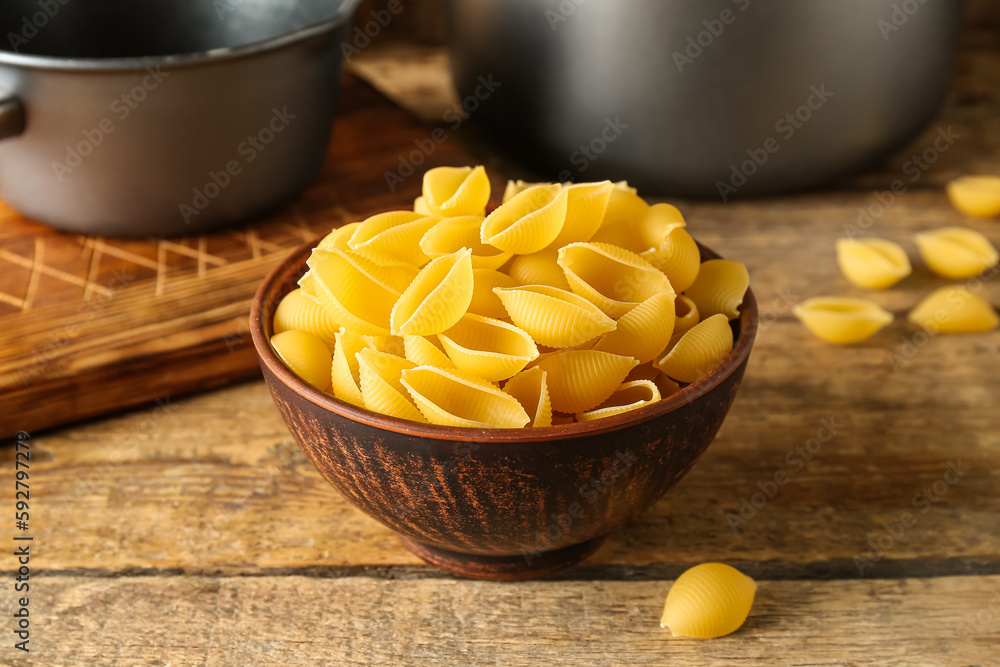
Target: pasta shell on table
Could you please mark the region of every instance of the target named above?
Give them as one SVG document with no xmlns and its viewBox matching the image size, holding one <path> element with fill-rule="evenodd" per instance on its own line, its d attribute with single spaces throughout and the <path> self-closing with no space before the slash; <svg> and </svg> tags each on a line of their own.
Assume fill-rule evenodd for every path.
<svg viewBox="0 0 1000 667">
<path fill-rule="evenodd" d="M 399 292 L 375 277 L 379 272 L 378 266 L 363 258 L 334 249 L 315 249 L 307 261 L 310 271 L 315 296 L 331 318 L 351 333 L 359 334 L 389 335 L 390 314 L 399 296 Z"/>
<path fill-rule="evenodd" d="M 616 329 L 616 323 L 596 306 L 586 299 L 570 291 L 543 285 L 528 285 L 508 289 L 498 288 L 494 290 L 513 323 L 525 331 L 539 344 L 554 348 L 571 347 Z"/>
<path fill-rule="evenodd" d="M 513 255 L 480 241 L 480 232 L 484 218 L 479 216 L 463 216 L 442 220 L 428 230 L 419 241 L 420 249 L 432 259 L 467 248 L 472 250 L 472 264 L 474 269 L 500 269 Z"/>
<path fill-rule="evenodd" d="M 335 336 L 340 327 L 319 304 L 316 300 L 304 294 L 301 288 L 297 288 L 284 296 L 276 308 L 273 319 L 273 330 L 275 334 L 290 330 L 299 330 L 314 334 L 323 340 L 331 348 L 335 341 Z"/>
<path fill-rule="evenodd" d="M 718 367 L 732 349 L 734 342 L 734 336 L 727 317 L 723 314 L 715 314 L 702 321 L 683 334 L 656 365 L 659 370 L 674 380 L 687 383 L 693 383 L 705 376 Z"/>
<path fill-rule="evenodd" d="M 605 243 L 621 247 L 636 253 L 646 251 L 649 247 L 645 241 L 641 227 L 648 213 L 650 206 L 634 192 L 616 186 L 611 192 L 603 221 L 597 232 L 589 240 L 595 243 Z"/>
<path fill-rule="evenodd" d="M 568 192 L 560 185 L 540 185 L 526 190 L 499 207 L 487 216 L 481 228 L 481 241 L 511 253 L 530 254 L 544 249 L 558 236 L 565 222 L 568 202 Z"/>
<path fill-rule="evenodd" d="M 433 214 L 443 217 L 454 217 L 472 215 L 483 216 L 490 198 L 491 188 L 488 176 L 482 166 L 474 167 L 437 167 L 426 172 L 423 179 L 423 192 L 424 204 Z"/>
<path fill-rule="evenodd" d="M 655 383 L 650 380 L 637 380 L 623 383 L 612 394 L 609 398 L 593 409 L 576 415 L 577 421 L 591 421 L 635 410 L 659 401 L 661 398 L 659 390 Z"/>
<path fill-rule="evenodd" d="M 564 187 L 568 197 L 566 217 L 562 229 L 550 246 L 557 249 L 569 243 L 588 241 L 597 231 L 603 222 L 614 186 L 609 180 L 604 182 L 575 184 Z"/>
<path fill-rule="evenodd" d="M 739 310 L 749 286 L 749 276 L 746 266 L 741 263 L 728 260 L 718 259 L 703 262 L 694 283 L 683 293 L 695 303 L 702 319 L 718 314 L 723 314 L 730 319 L 739 318 Z"/>
<path fill-rule="evenodd" d="M 908 320 L 929 331 L 949 333 L 975 333 L 993 330 L 1000 324 L 1000 317 L 990 303 L 981 296 L 962 286 L 946 286 L 936 290 L 920 301 L 908 315 Z"/>
<path fill-rule="evenodd" d="M 401 381 L 428 422 L 439 425 L 480 428 L 522 428 L 530 422 L 530 418 L 517 400 L 488 383 L 457 370 L 442 369 L 429 366 L 421 366 L 403 371 Z"/>
<path fill-rule="evenodd" d="M 546 373 L 540 368 L 534 367 L 520 372 L 509 379 L 504 386 L 503 391 L 516 399 L 524 409 L 530 418 L 530 425 L 534 427 L 543 427 L 552 425 L 552 413 L 551 400 L 547 384 Z"/>
<path fill-rule="evenodd" d="M 663 232 L 659 244 L 640 254 L 640 256 L 665 274 L 676 292 L 682 292 L 686 290 L 695 282 L 701 267 L 701 254 L 697 243 L 682 225 L 676 225 Z"/>
<path fill-rule="evenodd" d="M 964 214 L 975 217 L 993 217 L 1000 216 L 1000 176 L 967 176 L 955 180 L 948 184 L 946 190 L 951 203 Z"/>
<path fill-rule="evenodd" d="M 562 268 L 558 265 L 558 250 L 554 248 L 549 248 L 535 253 L 524 255 L 516 255 L 510 263 L 507 273 L 521 285 L 548 285 L 569 291 L 570 287 Z"/>
<path fill-rule="evenodd" d="M 271 336 L 270 342 L 272 347 L 281 359 L 285 366 L 315 388 L 324 391 L 330 386 L 331 354 L 325 342 L 317 336 L 308 332 L 295 330 L 288 330 Z"/>
<path fill-rule="evenodd" d="M 534 367 L 545 370 L 553 411 L 576 414 L 592 409 L 609 397 L 638 363 L 634 358 L 593 350 L 561 350 L 541 358 Z"/>
<path fill-rule="evenodd" d="M 419 366 L 433 366 L 441 368 L 454 368 L 455 366 L 438 344 L 433 341 L 437 337 L 403 336 L 405 358 Z"/>
<path fill-rule="evenodd" d="M 370 343 L 363 337 L 342 331 L 337 334 L 332 363 L 331 386 L 333 395 L 338 399 L 359 407 L 365 407 L 360 386 L 360 372 L 359 363 L 356 356 L 360 351 L 371 347 Z"/>
<path fill-rule="evenodd" d="M 426 232 L 439 222 L 440 218 L 436 216 L 424 216 L 418 213 L 406 211 L 394 211 L 370 216 L 358 226 L 348 241 L 348 245 L 351 250 L 360 253 L 369 253 L 373 256 L 391 258 L 411 264 L 418 267 L 427 263 L 431 258 L 421 250 L 419 242 Z"/>
<path fill-rule="evenodd" d="M 933 272 L 946 278 L 957 279 L 971 278 L 996 265 L 1000 259 L 1000 255 L 990 241 L 983 235 L 975 230 L 959 227 L 946 227 L 918 234 L 914 238 L 921 256 L 926 264 Z"/>
<path fill-rule="evenodd" d="M 365 348 L 356 354 L 358 360 L 361 392 L 365 408 L 385 415 L 418 422 L 427 421 L 411 400 L 409 392 L 401 382 L 403 372 L 416 367 L 412 362 L 392 355 Z"/>
<path fill-rule="evenodd" d="M 559 249 L 557 262 L 562 268 L 572 291 L 590 301 L 610 317 L 617 319 L 642 302 L 656 294 L 674 291 L 668 279 L 663 273 L 634 253 L 620 247 L 603 243 L 574 243 Z"/>
<path fill-rule="evenodd" d="M 675 303 L 675 311 L 674 330 L 673 335 L 676 336 L 690 329 L 702 320 L 696 304 L 686 296 L 682 294 L 677 296 Z"/>
<path fill-rule="evenodd" d="M 473 295 L 468 311 L 470 313 L 496 319 L 503 319 L 508 318 L 508 314 L 502 302 L 494 291 L 495 288 L 510 288 L 518 286 L 518 282 L 508 275 L 495 270 L 483 269 L 475 269 Z"/>
<path fill-rule="evenodd" d="M 872 302 L 864 299 L 841 297 L 816 297 L 807 300 L 793 308 L 793 314 L 816 336 L 827 342 L 844 345 L 862 342 L 872 336 L 893 321 L 893 315 Z"/>
<path fill-rule="evenodd" d="M 755 581 L 732 567 L 721 563 L 705 563 L 685 571 L 674 583 L 668 593 L 660 626 L 669 628 L 675 637 L 715 638 L 731 634 L 742 626 L 750 612 L 757 588 Z"/>
<path fill-rule="evenodd" d="M 435 259 L 423 268 L 391 309 L 390 326 L 392 335 L 431 335 L 440 333 L 456 324 L 466 312 L 472 300 L 474 275 L 471 260 L 471 249 L 465 249 Z"/>
<path fill-rule="evenodd" d="M 686 227 L 686 221 L 677 207 L 664 203 L 660 203 L 650 206 L 640 224 L 640 228 L 643 244 L 650 248 L 658 248 L 665 241 L 668 234 L 677 227 Z"/>
<path fill-rule="evenodd" d="M 532 337 L 518 327 L 503 321 L 471 314 L 467 314 L 452 327 L 438 336 L 446 353 L 458 368 L 475 374 L 491 382 L 495 382 L 509 378 L 521 370 L 540 355 Z"/>
<path fill-rule="evenodd" d="M 836 246 L 837 261 L 842 273 L 853 285 L 871 289 L 884 289 L 892 286 L 911 274 L 912 270 L 910 262 L 905 250 L 897 244 L 883 239 L 872 238 L 870 239 L 838 239 Z"/>
<path fill-rule="evenodd" d="M 641 363 L 652 361 L 662 353 L 669 343 L 673 335 L 676 317 L 675 295 L 671 292 L 664 292 L 652 296 L 618 319 L 616 329 L 603 335 L 592 349 L 634 357 Z"/>
</svg>

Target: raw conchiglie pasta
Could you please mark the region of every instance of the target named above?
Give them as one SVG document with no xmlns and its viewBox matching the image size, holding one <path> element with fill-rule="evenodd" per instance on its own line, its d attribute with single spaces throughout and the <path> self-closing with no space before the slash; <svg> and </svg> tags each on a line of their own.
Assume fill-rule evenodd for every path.
<svg viewBox="0 0 1000 667">
<path fill-rule="evenodd" d="M 426 421 L 409 397 L 406 387 L 401 383 L 402 373 L 406 370 L 415 368 L 413 362 L 365 347 L 357 355 L 360 372 L 360 386 L 365 408 L 390 416 L 420 422 Z"/>
<path fill-rule="evenodd" d="M 467 313 L 457 324 L 438 336 L 448 356 L 458 368 L 473 373 L 492 382 L 509 378 L 522 369 L 539 355 L 537 347 L 529 335 L 514 325 L 498 320 Z"/>
<path fill-rule="evenodd" d="M 424 204 L 433 214 L 444 217 L 453 217 L 471 215 L 483 215 L 490 198 L 490 183 L 484 167 L 478 166 L 461 168 L 443 167 L 432 169 L 425 173 L 423 181 L 423 192 Z"/>
<path fill-rule="evenodd" d="M 555 249 L 551 248 L 534 253 L 525 255 L 516 255 L 511 262 L 507 273 L 521 285 L 547 285 L 567 290 L 571 289 L 563 271 L 557 262 L 559 252 Z"/>
<path fill-rule="evenodd" d="M 538 360 L 536 366 L 546 372 L 553 410 L 568 413 L 580 413 L 592 409 L 609 397 L 638 363 L 634 358 L 592 350 L 560 350 Z"/>
<path fill-rule="evenodd" d="M 592 349 L 633 357 L 641 363 L 649 362 L 656 358 L 663 352 L 673 335 L 676 316 L 675 303 L 676 295 L 671 292 L 664 292 L 651 297 L 627 313 L 618 320 L 616 329 L 603 335 Z"/>
<path fill-rule="evenodd" d="M 674 291 L 667 277 L 661 272 L 636 254 L 617 246 L 601 243 L 575 243 L 559 249 L 558 262 L 562 268 L 572 291 L 590 301 L 612 318 L 619 318 L 643 301 L 659 293 Z"/>
<path fill-rule="evenodd" d="M 665 398 L 681 390 L 680 385 L 675 381 L 671 379 L 658 370 L 652 363 L 645 363 L 634 368 L 625 379 L 625 383 L 641 380 L 648 380 L 653 382 L 656 386 L 660 394 L 661 398 Z"/>
<path fill-rule="evenodd" d="M 641 228 L 650 207 L 644 200 L 628 189 L 615 187 L 611 193 L 602 225 L 589 241 L 596 243 L 605 243 L 615 245 L 637 253 L 647 250 L 649 246 L 645 242 Z"/>
<path fill-rule="evenodd" d="M 330 386 L 331 356 L 329 349 L 322 339 L 315 335 L 304 331 L 289 330 L 271 336 L 271 345 L 287 367 L 311 385 L 321 391 L 325 391 Z"/>
<path fill-rule="evenodd" d="M 380 335 L 389 334 L 389 320 L 393 305 L 399 297 L 399 292 L 376 278 L 379 268 L 364 258 L 333 249 L 315 249 L 307 262 L 313 279 L 314 295 L 332 319 L 352 333 Z"/>
<path fill-rule="evenodd" d="M 471 249 L 466 249 L 434 259 L 421 271 L 391 309 L 391 334 L 396 335 L 436 335 L 457 323 L 466 312 L 472 300 L 474 277 L 471 260 Z"/>
<path fill-rule="evenodd" d="M 707 375 L 721 364 L 732 349 L 734 338 L 726 315 L 716 314 L 705 319 L 683 334 L 656 365 L 664 374 L 680 382 L 692 383 Z"/>
<path fill-rule="evenodd" d="M 669 628 L 674 636 L 711 639 L 731 634 L 742 626 L 750 612 L 757 588 L 755 581 L 728 565 L 717 563 L 706 563 L 687 570 L 676 580 L 668 593 L 660 626 Z"/>
<path fill-rule="evenodd" d="M 543 285 L 529 285 L 509 289 L 497 288 L 495 291 L 514 324 L 524 330 L 539 344 L 555 348 L 572 347 L 615 329 L 616 323 L 593 304 L 582 297 L 569 291 Z"/>
<path fill-rule="evenodd" d="M 473 296 L 468 311 L 470 313 L 496 319 L 504 319 L 509 317 L 498 295 L 494 293 L 494 288 L 509 288 L 517 286 L 518 282 L 511 277 L 498 271 L 486 269 L 475 269 L 474 274 L 474 285 Z"/>
<path fill-rule="evenodd" d="M 502 390 L 516 399 L 524 409 L 531 420 L 530 425 L 536 427 L 550 426 L 552 422 L 552 414 L 551 401 L 547 385 L 546 374 L 541 368 L 533 367 L 517 374 L 508 380 Z"/>
<path fill-rule="evenodd" d="M 550 183 L 531 183 L 520 180 L 515 181 L 511 180 L 508 180 L 502 199 L 502 203 L 506 203 L 522 192 L 537 185 L 553 185 Z"/>
<path fill-rule="evenodd" d="M 1000 216 L 1000 176 L 967 176 L 952 181 L 947 187 L 947 193 L 952 203 L 958 210 L 967 215 L 977 217 L 993 217 Z"/>
<path fill-rule="evenodd" d="M 362 337 L 370 348 L 380 352 L 384 352 L 399 357 L 403 357 L 405 348 L 403 338 L 399 336 L 385 335 L 371 336 L 373 335 L 366 335 Z"/>
<path fill-rule="evenodd" d="M 426 199 L 422 196 L 416 198 L 414 202 L 413 211 L 422 215 L 427 216 L 433 215 L 430 209 L 427 205 Z"/>
<path fill-rule="evenodd" d="M 454 364 L 439 346 L 432 340 L 436 337 L 409 336 L 403 336 L 405 358 L 419 366 L 433 366 L 441 368 L 454 368 Z"/>
<path fill-rule="evenodd" d="M 568 197 L 566 218 L 560 233 L 550 245 L 557 249 L 569 243 L 589 241 L 601 225 L 605 215 L 614 185 L 609 181 L 595 183 L 585 183 L 570 185 L 565 188 Z"/>
<path fill-rule="evenodd" d="M 619 386 L 607 400 L 603 401 L 597 408 L 576 415 L 578 421 L 591 421 L 635 410 L 658 401 L 662 398 L 657 386 L 651 380 L 638 380 L 630 382 L 626 382 Z"/>
<path fill-rule="evenodd" d="M 687 331 L 697 324 L 701 319 L 697 306 L 693 301 L 683 294 L 677 296 L 675 303 L 675 319 L 673 336 L 676 336 Z"/>
<path fill-rule="evenodd" d="M 349 248 L 356 252 L 395 259 L 420 267 L 430 259 L 421 249 L 419 242 L 426 232 L 439 222 L 440 218 L 407 211 L 395 211 L 375 215 L 362 222 L 355 230 L 348 242 Z"/>
<path fill-rule="evenodd" d="M 716 314 L 723 314 L 730 319 L 739 317 L 739 309 L 749 286 L 749 276 L 746 266 L 738 262 L 718 259 L 704 262 L 694 283 L 685 291 L 685 295 L 695 303 L 701 318 L 704 319 Z"/>
<path fill-rule="evenodd" d="M 946 227 L 916 235 L 915 240 L 922 258 L 931 270 L 944 277 L 954 279 L 964 279 L 973 277 L 996 265 L 1000 259 L 997 250 L 985 236 L 974 230 L 958 227 Z"/>
<path fill-rule="evenodd" d="M 686 223 L 681 212 L 674 206 L 663 202 L 649 207 L 640 225 L 641 236 L 643 240 L 643 244 L 650 248 L 659 248 L 671 231 L 677 227 L 685 227 Z"/>
<path fill-rule="evenodd" d="M 335 249 L 343 251 L 349 251 L 348 241 L 362 222 L 353 222 L 334 229 L 326 236 L 321 240 L 317 247 L 325 249 Z"/>
<path fill-rule="evenodd" d="M 360 407 L 364 407 L 363 399 L 360 386 L 360 370 L 356 354 L 362 350 L 370 347 L 369 343 L 360 336 L 341 331 L 336 337 L 336 342 L 332 362 L 331 388 L 335 397 L 350 404 Z"/>
<path fill-rule="evenodd" d="M 429 258 L 435 258 L 467 248 L 472 250 L 472 264 L 474 269 L 498 269 L 510 259 L 512 255 L 480 241 L 480 231 L 484 218 L 477 216 L 464 216 L 444 219 L 426 232 L 419 243 L 421 249 Z"/>
<path fill-rule="evenodd" d="M 890 287 L 909 275 L 912 271 L 910 262 L 906 253 L 898 244 L 882 239 L 839 239 L 836 246 L 837 260 L 842 273 L 849 281 L 857 286 L 872 289 L 884 289 Z"/>
<path fill-rule="evenodd" d="M 333 320 L 314 299 L 306 296 L 299 287 L 284 296 L 275 311 L 273 323 L 273 329 L 275 334 L 290 330 L 306 331 L 320 337 L 331 348 L 336 334 L 340 327 Z"/>
<path fill-rule="evenodd" d="M 528 254 L 540 251 L 554 241 L 561 231 L 566 218 L 568 198 L 568 192 L 559 185 L 543 185 L 526 190 L 499 207 L 486 218 L 481 229 L 481 241 L 511 253 Z"/>
<path fill-rule="evenodd" d="M 663 231 L 659 244 L 644 252 L 640 256 L 657 268 L 667 276 L 675 291 L 682 292 L 688 289 L 695 281 L 701 267 L 701 260 L 700 249 L 695 241 L 682 225 L 677 224 Z"/>
<path fill-rule="evenodd" d="M 863 299 L 834 297 L 817 297 L 809 299 L 793 308 L 793 314 L 813 333 L 824 341 L 837 344 L 851 344 L 864 341 L 892 322 L 893 315 L 872 302 Z"/>
<path fill-rule="evenodd" d="M 937 289 L 922 300 L 907 316 L 910 321 L 932 332 L 959 333 L 974 333 L 987 331 L 997 328 L 1000 318 L 988 301 L 963 286 L 948 286 Z"/>
<path fill-rule="evenodd" d="M 460 371 L 421 366 L 413 369 L 405 370 L 402 375 L 402 382 L 429 423 L 447 426 L 482 428 L 522 428 L 530 422 L 530 418 L 517 400 L 492 385 Z"/>
</svg>

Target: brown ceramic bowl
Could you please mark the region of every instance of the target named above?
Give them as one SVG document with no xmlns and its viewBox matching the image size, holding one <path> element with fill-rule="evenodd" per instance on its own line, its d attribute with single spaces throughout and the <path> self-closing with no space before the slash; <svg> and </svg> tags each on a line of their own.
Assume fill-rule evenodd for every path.
<svg viewBox="0 0 1000 667">
<path fill-rule="evenodd" d="M 269 345 L 274 308 L 305 271 L 305 262 L 316 241 L 295 251 L 264 280 L 253 301 L 249 325 L 265 379 L 293 438 L 324 477 L 351 503 L 398 534 L 405 546 L 430 564 L 459 575 L 484 579 L 526 579 L 542 576 L 576 563 L 592 553 L 608 534 L 649 508 L 688 472 L 714 438 L 736 395 L 758 327 L 758 310 L 752 291 L 747 293 L 740 318 L 733 322 L 736 344 L 726 360 L 708 376 L 657 403 L 628 413 L 591 422 L 532 429 L 473 429 L 422 424 L 389 417 L 347 404 L 313 388 L 285 367 Z M 702 247 L 704 260 L 718 255 Z"/>
</svg>

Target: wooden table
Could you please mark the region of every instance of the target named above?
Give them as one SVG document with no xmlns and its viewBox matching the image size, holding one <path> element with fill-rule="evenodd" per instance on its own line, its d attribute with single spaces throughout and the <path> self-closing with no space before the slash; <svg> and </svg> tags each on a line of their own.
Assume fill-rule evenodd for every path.
<svg viewBox="0 0 1000 667">
<path fill-rule="evenodd" d="M 764 321 L 737 404 L 707 454 L 675 490 L 637 520 L 619 531 L 587 562 L 549 580 L 514 584 L 457 580 L 423 564 L 401 546 L 392 533 L 352 508 L 321 479 L 290 438 L 262 382 L 256 381 L 35 435 L 30 453 L 33 512 L 30 657 L 12 648 L 14 558 L 4 559 L 0 664 L 7 665 L 569 665 L 1000 665 L 1000 333 L 919 339 L 899 321 L 868 342 L 851 348 L 833 348 L 808 335 L 788 311 L 793 302 L 824 293 L 870 296 L 900 315 L 939 282 L 920 268 L 894 291 L 869 295 L 849 286 L 836 272 L 832 245 L 901 173 L 904 160 L 932 145 L 937 129 L 952 127 L 962 138 L 876 220 L 867 233 L 911 244 L 913 232 L 952 223 L 974 227 L 1000 245 L 1000 222 L 965 220 L 948 205 L 940 185 L 965 172 L 1000 171 L 1000 51 L 995 34 L 981 33 L 966 38 L 955 87 L 944 114 L 912 146 L 882 167 L 825 192 L 727 205 L 681 202 L 693 233 L 721 253 L 748 263 Z M 711 641 L 675 639 L 657 623 L 670 581 L 687 566 L 709 560 L 732 563 L 759 580 L 758 596 L 747 624 L 733 636 Z M 411 51 L 368 55 L 356 68 L 389 92 L 432 115 L 449 103 L 440 53 Z M 3 456 L 4 496 L 13 505 L 13 447 Z M 1000 287 L 994 279 L 983 288 L 994 304 L 1000 303 Z M 401 57 L 409 64 L 405 76 L 387 77 Z M 781 471 L 789 482 L 772 490 L 770 481 Z M 914 519 L 901 533 L 897 525 L 908 512 Z"/>
</svg>

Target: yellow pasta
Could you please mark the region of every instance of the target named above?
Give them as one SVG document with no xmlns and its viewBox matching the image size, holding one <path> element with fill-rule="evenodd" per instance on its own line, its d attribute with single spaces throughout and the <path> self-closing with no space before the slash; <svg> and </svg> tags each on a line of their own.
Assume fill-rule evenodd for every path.
<svg viewBox="0 0 1000 667">
<path fill-rule="evenodd" d="M 687 331 L 697 324 L 701 319 L 697 306 L 694 302 L 686 296 L 682 294 L 677 296 L 675 303 L 675 319 L 673 335 L 675 337 Z"/>
<path fill-rule="evenodd" d="M 491 189 L 489 179 L 483 167 L 479 166 L 474 168 L 466 167 L 461 168 L 443 167 L 432 169 L 425 173 L 423 181 L 423 191 L 424 205 L 435 215 L 443 217 L 454 217 L 472 215 L 482 216 L 489 201 Z"/>
<path fill-rule="evenodd" d="M 315 249 L 307 262 L 311 273 L 314 295 L 333 320 L 339 323 L 351 333 L 381 335 L 389 334 L 390 313 L 400 293 L 375 277 L 379 270 L 378 266 L 359 256 L 351 255 L 335 249 Z"/>
<path fill-rule="evenodd" d="M 529 335 L 517 327 L 503 321 L 471 314 L 467 314 L 452 327 L 438 336 L 446 353 L 458 368 L 474 373 L 491 382 L 495 382 L 509 378 L 539 356 L 537 347 Z"/>
<path fill-rule="evenodd" d="M 696 304 L 700 317 L 704 319 L 716 314 L 723 314 L 730 319 L 739 318 L 739 310 L 749 286 L 749 276 L 746 266 L 738 262 L 727 260 L 718 259 L 706 261 L 702 264 L 695 282 L 685 291 L 685 295 Z"/>
<path fill-rule="evenodd" d="M 749 614 L 753 603 L 757 587 L 754 580 L 732 567 L 721 563 L 705 563 L 689 569 L 679 576 L 668 593 L 660 626 L 669 628 L 674 636 L 711 639 L 731 634 L 742 626 Z"/>
<path fill-rule="evenodd" d="M 426 420 L 411 400 L 409 393 L 401 381 L 403 371 L 417 367 L 411 362 L 392 355 L 365 348 L 356 354 L 359 366 L 360 386 L 365 408 L 372 411 L 410 421 L 425 422 Z"/>
<path fill-rule="evenodd" d="M 996 265 L 1000 259 L 997 250 L 985 236 L 975 230 L 959 227 L 946 227 L 915 235 L 915 242 L 924 261 L 933 272 L 950 279 L 962 279 L 971 278 Z"/>
<path fill-rule="evenodd" d="M 416 336 L 403 336 L 405 358 L 419 366 L 433 366 L 441 368 L 455 368 L 454 363 L 447 357 L 435 336 L 428 337 Z"/>
<path fill-rule="evenodd" d="M 286 366 L 305 381 L 320 391 L 324 391 L 330 386 L 331 362 L 331 355 L 326 343 L 316 335 L 304 331 L 288 330 L 270 337 L 271 345 Z"/>
<path fill-rule="evenodd" d="M 515 325 L 524 330 L 539 344 L 555 348 L 572 347 L 608 332 L 615 331 L 616 323 L 592 303 L 572 292 L 544 285 L 529 285 L 507 289 L 499 288 L 494 290 Z"/>
<path fill-rule="evenodd" d="M 682 292 L 688 289 L 695 281 L 701 267 L 701 256 L 699 247 L 695 241 L 682 225 L 677 224 L 662 231 L 660 243 L 639 255 L 665 274 L 676 292 Z"/>
<path fill-rule="evenodd" d="M 374 256 L 390 258 L 420 267 L 431 259 L 421 249 L 419 242 L 426 232 L 439 222 L 440 218 L 407 211 L 396 211 L 374 215 L 362 222 L 356 229 L 348 241 L 349 248 L 353 251 Z"/>
<path fill-rule="evenodd" d="M 427 216 L 433 215 L 433 214 L 427 204 L 425 197 L 419 195 L 414 202 L 413 211 L 422 215 Z"/>
<path fill-rule="evenodd" d="M 493 211 L 484 221 L 481 230 L 481 241 L 511 253 L 528 254 L 542 250 L 558 236 L 566 219 L 568 192 L 559 185 L 541 185 L 524 191 Z"/>
<path fill-rule="evenodd" d="M 857 343 L 864 341 L 892 322 L 893 316 L 873 302 L 861 299 L 838 297 L 817 297 L 809 299 L 793 308 L 793 314 L 813 333 L 824 341 L 843 345 Z"/>
<path fill-rule="evenodd" d="M 384 352 L 399 357 L 403 357 L 405 349 L 403 338 L 399 336 L 385 335 L 374 336 L 365 334 L 362 338 L 370 348 L 380 352 Z"/>
<path fill-rule="evenodd" d="M 509 275 L 521 285 L 546 285 L 562 289 L 569 290 L 570 286 L 561 267 L 558 263 L 558 250 L 550 248 L 531 254 L 514 256 L 507 271 Z"/>
<path fill-rule="evenodd" d="M 642 225 L 651 207 L 632 190 L 615 187 L 611 193 L 602 225 L 589 241 L 615 245 L 636 253 L 645 252 L 649 247 L 643 238 Z"/>
<path fill-rule="evenodd" d="M 929 331 L 951 333 L 974 333 L 994 330 L 1000 323 L 1000 317 L 987 300 L 965 287 L 959 286 L 947 286 L 936 290 L 919 302 L 908 315 L 909 321 Z"/>
<path fill-rule="evenodd" d="M 570 243 L 588 241 L 597 231 L 603 221 L 614 185 L 609 181 L 594 183 L 585 183 L 570 185 L 565 188 L 567 195 L 567 211 L 565 221 L 559 234 L 550 246 L 557 249 Z"/>
<path fill-rule="evenodd" d="M 348 241 L 362 222 L 353 222 L 334 229 L 326 236 L 321 240 L 317 247 L 324 249 L 335 249 L 343 251 L 349 251 Z"/>
<path fill-rule="evenodd" d="M 659 293 L 674 291 L 667 277 L 661 272 L 636 254 L 617 246 L 601 243 L 575 243 L 560 249 L 558 253 L 558 263 L 562 268 L 572 291 L 590 301 L 613 319 L 619 318 L 643 301 Z"/>
<path fill-rule="evenodd" d="M 350 404 L 360 407 L 365 407 L 360 386 L 360 371 L 356 354 L 364 349 L 370 348 L 370 344 L 362 337 L 342 331 L 337 334 L 335 347 L 332 362 L 331 387 L 335 397 Z"/>
<path fill-rule="evenodd" d="M 705 319 L 680 336 L 664 357 L 656 363 L 657 368 L 672 379 L 687 383 L 693 383 L 707 375 L 721 364 L 733 347 L 734 335 L 725 314 L 715 314 Z"/>
<path fill-rule="evenodd" d="M 518 286 L 518 282 L 508 275 L 495 270 L 477 269 L 474 272 L 474 283 L 473 296 L 468 311 L 470 313 L 496 319 L 508 319 L 508 314 L 500 299 L 494 291 L 495 288 L 510 288 Z"/>
<path fill-rule="evenodd" d="M 594 408 L 609 397 L 638 363 L 635 358 L 592 350 L 560 350 L 537 360 L 536 367 L 545 371 L 553 410 L 568 413 L 581 413 Z"/>
<path fill-rule="evenodd" d="M 534 427 L 543 427 L 552 425 L 552 415 L 551 400 L 547 384 L 546 373 L 537 366 L 520 372 L 509 379 L 504 386 L 503 391 L 515 398 L 524 409 L 530 418 L 530 425 Z"/>
<path fill-rule="evenodd" d="M 522 428 L 530 422 L 530 418 L 517 400 L 492 385 L 460 371 L 441 369 L 429 366 L 423 366 L 403 371 L 401 381 L 429 423 L 447 426 L 482 428 Z"/>
<path fill-rule="evenodd" d="M 620 318 L 615 329 L 603 335 L 592 349 L 635 357 L 641 363 L 652 361 L 662 353 L 670 341 L 674 331 L 676 312 L 675 301 L 677 296 L 671 292 L 663 292 L 649 298 Z"/>
<path fill-rule="evenodd" d="M 852 284 L 869 289 L 883 289 L 893 286 L 912 272 L 911 265 L 907 254 L 899 245 L 886 240 L 873 238 L 859 240 L 839 239 L 836 246 L 837 260 L 842 273 Z"/>
<path fill-rule="evenodd" d="M 290 330 L 306 331 L 319 337 L 331 348 L 334 343 L 336 334 L 340 327 L 334 321 L 313 298 L 303 294 L 302 289 L 298 288 L 290 292 L 283 297 L 275 311 L 273 323 L 273 329 L 275 334 Z"/>
<path fill-rule="evenodd" d="M 576 415 L 578 421 L 585 422 L 612 416 L 635 410 L 659 401 L 661 398 L 659 390 L 655 383 L 650 380 L 637 380 L 623 383 L 611 395 L 596 408 Z"/>
<path fill-rule="evenodd" d="M 664 203 L 660 203 L 650 206 L 640 224 L 640 232 L 643 244 L 649 248 L 659 248 L 671 231 L 678 227 L 684 228 L 687 224 L 680 211 L 675 206 Z"/>
<path fill-rule="evenodd" d="M 471 249 L 466 249 L 434 259 L 425 266 L 399 298 L 391 310 L 391 334 L 396 335 L 429 335 L 438 334 L 458 322 L 468 309 L 472 298 L 474 277 L 471 260 Z"/>
<path fill-rule="evenodd" d="M 435 258 L 467 248 L 472 250 L 472 265 L 474 269 L 498 269 L 510 259 L 512 255 L 480 241 L 480 231 L 484 218 L 477 216 L 464 216 L 445 219 L 429 229 L 419 241 L 420 248 L 429 258 Z"/>
<path fill-rule="evenodd" d="M 967 176 L 955 180 L 948 184 L 947 189 L 948 196 L 954 206 L 964 214 L 975 217 L 993 217 L 1000 216 L 1000 176 Z"/>
<path fill-rule="evenodd" d="M 531 183 L 520 180 L 514 181 L 508 180 L 502 199 L 502 203 L 506 203 L 522 192 L 538 185 L 553 185 L 550 183 Z"/>
</svg>

